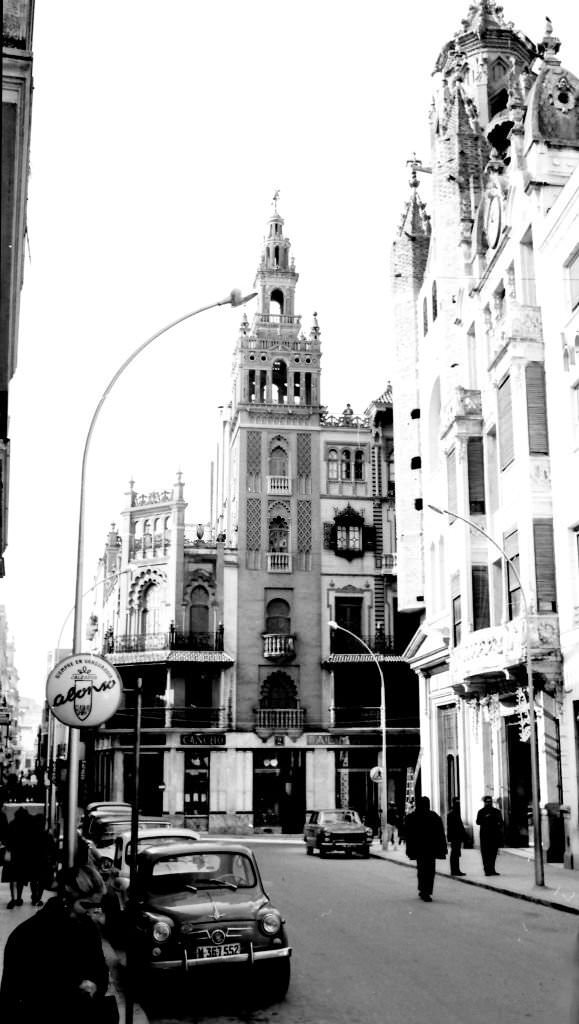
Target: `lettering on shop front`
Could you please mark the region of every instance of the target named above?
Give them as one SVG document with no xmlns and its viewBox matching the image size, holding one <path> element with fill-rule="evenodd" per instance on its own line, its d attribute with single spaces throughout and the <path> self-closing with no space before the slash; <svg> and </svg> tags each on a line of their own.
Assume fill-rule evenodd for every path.
<svg viewBox="0 0 579 1024">
<path fill-rule="evenodd" d="M 328 734 L 308 734 L 306 738 L 308 745 L 332 746 L 349 745 L 350 741 L 350 736 L 332 736 Z"/>
<path fill-rule="evenodd" d="M 183 745 L 204 746 L 226 746 L 226 734 L 213 734 L 191 733 L 181 735 L 181 742 Z"/>
</svg>

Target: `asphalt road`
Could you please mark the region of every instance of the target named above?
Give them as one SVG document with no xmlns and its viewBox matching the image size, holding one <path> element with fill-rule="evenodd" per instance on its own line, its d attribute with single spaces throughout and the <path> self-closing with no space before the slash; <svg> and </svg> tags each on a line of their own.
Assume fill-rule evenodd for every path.
<svg viewBox="0 0 579 1024">
<path fill-rule="evenodd" d="M 162 1011 L 146 1006 L 153 1024 L 171 1024 L 175 1021 L 259 1024 L 528 1024 L 572 1024 L 570 1013 L 574 945 L 577 935 L 577 917 L 437 876 L 432 905 L 417 899 L 415 870 L 380 860 L 306 857 L 303 847 L 271 843 L 255 847 L 266 887 L 285 915 L 293 948 L 291 988 L 284 1003 L 261 1007 L 253 994 L 236 991 L 226 975 L 203 991 L 191 988 L 178 997 L 163 996 Z"/>
</svg>

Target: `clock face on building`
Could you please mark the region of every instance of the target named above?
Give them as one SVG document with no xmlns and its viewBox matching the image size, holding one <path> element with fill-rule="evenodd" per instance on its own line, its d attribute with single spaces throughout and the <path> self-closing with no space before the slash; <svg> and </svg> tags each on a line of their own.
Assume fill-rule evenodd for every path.
<svg viewBox="0 0 579 1024">
<path fill-rule="evenodd" d="M 501 203 L 500 199 L 497 195 L 493 195 L 490 199 L 488 204 L 486 220 L 486 233 L 489 246 L 494 249 L 497 245 L 500 237 L 501 230 L 502 216 Z"/>
</svg>

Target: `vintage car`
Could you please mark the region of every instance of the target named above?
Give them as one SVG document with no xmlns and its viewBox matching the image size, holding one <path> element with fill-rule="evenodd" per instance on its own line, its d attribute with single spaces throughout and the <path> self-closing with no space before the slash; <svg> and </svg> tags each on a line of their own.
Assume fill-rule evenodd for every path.
<svg viewBox="0 0 579 1024">
<path fill-rule="evenodd" d="M 105 863 L 102 873 L 107 885 L 107 891 L 102 902 L 103 911 L 105 916 L 105 925 L 110 934 L 118 938 L 122 938 L 123 922 L 123 913 L 126 908 L 130 877 L 130 864 L 132 849 L 130 828 L 116 837 L 110 865 Z M 199 833 L 186 828 L 170 827 L 160 830 L 157 826 L 139 825 L 137 848 L 138 854 L 149 847 L 180 843 L 188 844 L 199 841 Z"/>
<path fill-rule="evenodd" d="M 130 830 L 131 824 L 130 819 L 111 816 L 98 819 L 94 824 L 89 836 L 82 837 L 88 852 L 89 858 L 106 880 L 109 871 L 112 866 L 116 839 L 118 835 Z M 173 826 L 170 819 L 166 818 L 140 817 L 139 822 L 139 831 L 143 828 L 155 829 L 159 832 L 167 830 Z"/>
<path fill-rule="evenodd" d="M 131 901 L 127 910 L 128 919 L 134 927 L 138 976 L 144 979 L 160 972 L 176 973 L 182 976 L 187 972 L 200 980 L 218 965 L 229 972 L 239 964 L 241 977 L 247 979 L 249 969 L 253 974 L 253 980 L 272 1001 L 283 1000 L 289 985 L 291 952 L 282 915 L 272 904 L 264 888 L 255 856 L 246 846 L 230 842 L 202 840 L 194 844 L 179 844 L 148 848 L 138 855 L 135 901 Z"/>
<path fill-rule="evenodd" d="M 304 841 L 306 845 L 306 853 L 311 856 L 317 848 L 321 857 L 325 857 L 329 852 L 342 851 L 349 857 L 354 853 L 358 853 L 365 857 L 369 857 L 373 834 L 372 829 L 362 823 L 357 811 L 349 809 L 312 810 L 308 815 L 304 829 Z"/>
</svg>

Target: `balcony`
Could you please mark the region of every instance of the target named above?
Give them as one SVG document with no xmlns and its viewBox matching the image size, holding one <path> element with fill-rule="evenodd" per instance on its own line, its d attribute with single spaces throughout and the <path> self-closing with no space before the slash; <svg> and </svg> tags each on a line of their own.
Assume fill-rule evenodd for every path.
<svg viewBox="0 0 579 1024">
<path fill-rule="evenodd" d="M 199 707 L 191 705 L 185 706 L 166 707 L 157 705 L 142 707 L 141 728 L 163 730 L 171 728 L 189 728 L 198 730 L 213 729 L 228 729 L 227 711 L 226 707 Z M 125 707 L 116 712 L 103 727 L 107 730 L 133 730 L 135 726 L 135 707 Z"/>
<path fill-rule="evenodd" d="M 380 707 L 334 707 L 330 708 L 330 728 L 353 729 L 371 729 L 375 731 L 380 728 Z"/>
<path fill-rule="evenodd" d="M 558 615 L 552 614 L 531 615 L 527 618 L 522 616 L 501 625 L 479 630 L 465 635 L 461 643 L 450 651 L 450 673 L 452 683 L 463 688 L 478 682 L 484 683 L 486 678 L 502 674 L 526 663 L 527 645 L 529 645 L 531 659 L 538 660 L 542 675 L 548 675 L 548 662 L 557 663 L 560 659 L 560 647 Z"/>
<path fill-rule="evenodd" d="M 259 314 L 258 319 L 259 324 L 271 326 L 299 326 L 301 322 L 301 315 L 269 314 Z"/>
<path fill-rule="evenodd" d="M 270 734 L 277 731 L 282 732 L 294 732 L 299 733 L 303 732 L 305 719 L 305 709 L 299 707 L 291 708 L 261 708 L 255 708 L 255 732 L 264 732 Z"/>
<path fill-rule="evenodd" d="M 278 495 L 289 496 L 292 492 L 291 478 L 286 476 L 267 476 L 267 493 L 271 495 Z"/>
<path fill-rule="evenodd" d="M 356 638 L 338 629 L 330 632 L 330 654 L 343 654 L 360 655 L 366 658 L 368 657 L 365 647 Z M 372 652 L 376 654 L 394 653 L 394 640 L 393 636 L 378 633 L 372 636 L 360 636 L 360 640 L 369 647 Z"/>
<path fill-rule="evenodd" d="M 283 552 L 267 552 L 267 572 L 287 573 L 291 573 L 292 569 L 292 560 L 290 554 Z"/>
<path fill-rule="evenodd" d="M 263 634 L 264 647 L 263 650 L 263 657 L 268 660 L 276 662 L 283 662 L 291 660 L 295 657 L 294 637 L 286 634 Z"/>
<path fill-rule="evenodd" d="M 223 652 L 223 630 L 221 629 L 213 633 L 183 633 L 170 628 L 167 632 L 147 634 L 138 634 L 115 636 L 111 634 L 105 636 L 102 651 L 104 655 L 113 654 L 171 650 L 182 651 L 208 651 Z"/>
</svg>

